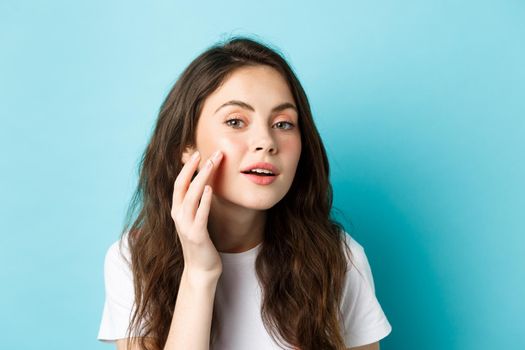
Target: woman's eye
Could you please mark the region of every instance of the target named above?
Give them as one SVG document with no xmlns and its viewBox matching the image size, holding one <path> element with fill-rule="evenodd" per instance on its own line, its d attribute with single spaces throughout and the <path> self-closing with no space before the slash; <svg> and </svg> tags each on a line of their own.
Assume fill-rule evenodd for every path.
<svg viewBox="0 0 525 350">
<path fill-rule="evenodd" d="M 293 123 L 285 121 L 281 121 L 274 124 L 277 128 L 286 130 L 290 130 L 294 128 L 295 126 Z M 239 123 L 245 123 L 240 119 L 236 118 L 232 118 L 225 121 L 225 124 L 232 127 L 237 129 L 241 127 Z"/>
<path fill-rule="evenodd" d="M 238 126 L 239 122 L 241 122 L 243 121 L 237 118 L 232 118 L 234 119 L 230 119 L 225 122 L 228 126 L 233 126 L 235 128 L 239 128 L 235 126 Z M 231 122 L 234 121 L 238 123 L 229 123 Z"/>
<path fill-rule="evenodd" d="M 279 122 L 278 122 L 274 125 L 281 125 L 286 124 L 289 126 L 284 130 L 289 130 L 294 128 L 294 124 L 289 122 L 283 121 Z"/>
</svg>

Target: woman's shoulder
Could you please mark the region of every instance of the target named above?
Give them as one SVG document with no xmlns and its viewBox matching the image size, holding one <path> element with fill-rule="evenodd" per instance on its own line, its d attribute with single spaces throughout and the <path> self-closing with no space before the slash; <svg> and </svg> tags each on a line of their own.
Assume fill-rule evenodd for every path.
<svg viewBox="0 0 525 350">
<path fill-rule="evenodd" d="M 369 261 L 366 254 L 365 249 L 357 240 L 345 232 L 345 241 L 350 251 L 350 256 L 345 248 L 345 253 L 347 260 L 348 271 L 347 272 L 349 277 L 348 282 L 357 283 L 363 281 L 365 281 L 372 289 L 373 292 L 375 289 L 372 272 Z"/>
<path fill-rule="evenodd" d="M 106 252 L 105 257 L 105 269 L 129 269 L 131 263 L 131 259 L 130 254 L 128 243 L 128 232 L 125 232 L 120 238 L 111 243 Z"/>
<path fill-rule="evenodd" d="M 364 247 L 354 238 L 347 234 L 345 240 L 351 251 L 351 260 L 346 275 L 340 308 L 342 314 L 342 318 L 345 344 L 347 348 L 361 348 L 362 345 L 375 343 L 387 336 L 392 329 L 375 294 L 375 290 L 374 281 L 371 268 Z"/>
<path fill-rule="evenodd" d="M 363 263 L 367 262 L 365 250 L 363 246 L 353 237 L 348 233 L 344 231 L 344 240 L 350 251 L 351 255 L 347 257 L 349 263 L 353 262 L 354 263 Z M 345 251 L 346 253 L 346 248 Z"/>
<path fill-rule="evenodd" d="M 349 232 L 344 231 L 344 237 L 347 243 L 351 249 L 363 251 L 364 250 L 362 245 L 353 237 L 348 233 Z"/>
</svg>

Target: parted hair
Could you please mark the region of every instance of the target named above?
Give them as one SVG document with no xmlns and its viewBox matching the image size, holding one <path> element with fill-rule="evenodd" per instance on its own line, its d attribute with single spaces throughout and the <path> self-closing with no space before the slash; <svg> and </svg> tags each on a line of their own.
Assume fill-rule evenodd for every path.
<svg viewBox="0 0 525 350">
<path fill-rule="evenodd" d="M 138 165 L 138 183 L 128 208 L 121 236 L 121 245 L 126 236 L 130 254 L 135 296 L 134 308 L 127 332 L 129 345 L 136 340 L 141 349 L 162 349 L 167 339 L 184 267 L 183 253 L 171 212 L 172 197 L 174 182 L 183 166 L 181 158 L 186 147 L 195 145 L 196 127 L 204 102 L 236 69 L 247 66 L 263 65 L 273 67 L 284 77 L 294 98 L 298 111 L 302 150 L 294 179 L 287 194 L 267 212 L 263 243 L 255 262 L 256 276 L 261 286 L 261 319 L 270 336 L 279 344 L 302 350 L 345 349 L 340 306 L 345 277 L 352 255 L 344 237 L 346 233 L 343 226 L 332 217 L 332 187 L 329 181 L 329 163 L 325 149 L 314 122 L 306 94 L 297 77 L 281 53 L 269 45 L 248 37 L 236 36 L 215 44 L 195 58 L 180 75 L 162 103 L 152 134 Z M 210 345 L 215 341 L 218 330 L 215 309 L 212 318 Z"/>
</svg>

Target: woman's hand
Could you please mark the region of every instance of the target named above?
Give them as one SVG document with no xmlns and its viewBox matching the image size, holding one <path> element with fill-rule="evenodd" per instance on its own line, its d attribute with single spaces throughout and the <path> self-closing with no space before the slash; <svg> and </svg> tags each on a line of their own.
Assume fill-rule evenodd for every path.
<svg viewBox="0 0 525 350">
<path fill-rule="evenodd" d="M 198 152 L 194 153 L 192 157 L 183 167 L 176 179 L 174 184 L 173 199 L 171 214 L 183 249 L 184 263 L 184 269 L 189 275 L 207 278 L 218 278 L 222 272 L 222 262 L 218 252 L 210 238 L 207 226 L 212 196 L 212 187 L 205 184 L 212 173 L 217 167 L 222 158 L 222 153 L 218 150 L 206 163 L 192 181 L 192 177 L 199 165 L 200 156 Z"/>
</svg>

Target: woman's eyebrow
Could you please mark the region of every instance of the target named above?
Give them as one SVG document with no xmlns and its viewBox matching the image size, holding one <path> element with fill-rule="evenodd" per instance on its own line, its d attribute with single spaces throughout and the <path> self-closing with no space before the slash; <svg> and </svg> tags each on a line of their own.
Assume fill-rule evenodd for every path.
<svg viewBox="0 0 525 350">
<path fill-rule="evenodd" d="M 216 110 L 214 114 L 216 114 L 221 108 L 232 105 L 235 105 L 245 109 L 247 109 L 254 112 L 255 110 L 252 106 L 242 101 L 234 100 L 232 100 L 227 102 L 222 105 Z M 275 107 L 272 109 L 272 113 L 275 112 L 279 112 L 286 109 L 290 108 L 298 112 L 296 107 L 292 103 L 286 102 L 281 104 L 280 104 Z"/>
</svg>

